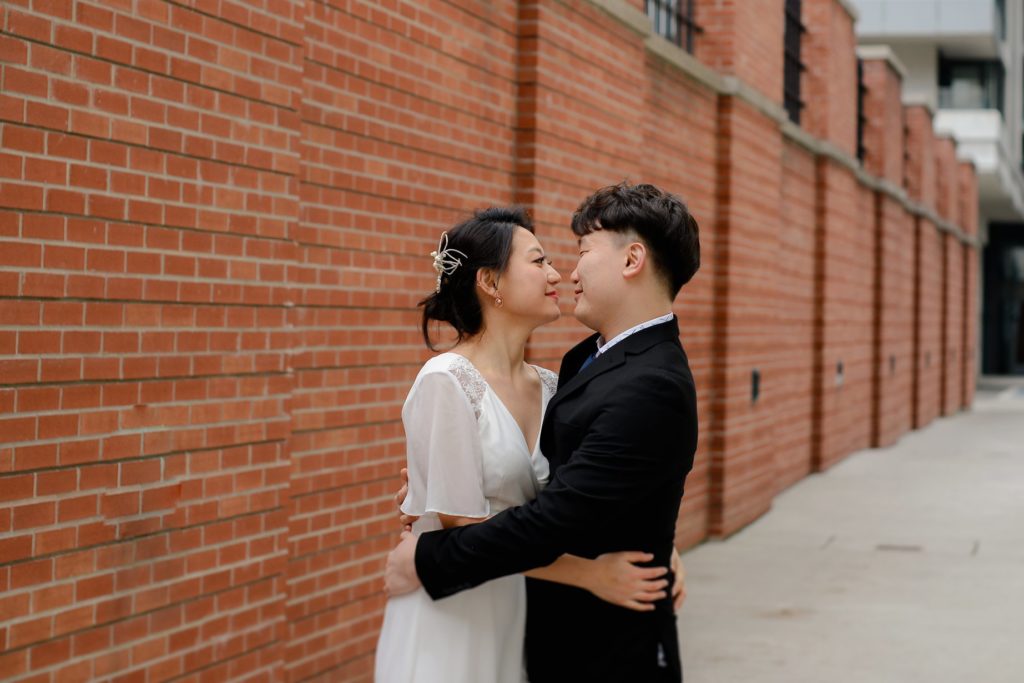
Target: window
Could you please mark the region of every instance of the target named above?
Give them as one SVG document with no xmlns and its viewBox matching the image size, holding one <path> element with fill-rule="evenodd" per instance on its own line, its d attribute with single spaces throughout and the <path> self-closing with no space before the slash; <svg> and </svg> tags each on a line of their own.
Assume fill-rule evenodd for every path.
<svg viewBox="0 0 1024 683">
<path fill-rule="evenodd" d="M 1006 13 L 1005 0 L 995 0 L 995 18 L 997 25 L 997 31 L 1001 41 L 1006 41 Z"/>
<path fill-rule="evenodd" d="M 806 30 L 801 21 L 801 0 L 786 0 L 785 7 L 784 56 L 784 105 L 790 119 L 795 123 L 800 124 L 800 113 L 804 105 L 801 99 L 801 74 L 806 69 L 801 60 L 801 47 L 802 35 Z"/>
<path fill-rule="evenodd" d="M 646 12 L 651 20 L 653 31 L 692 54 L 694 50 L 696 34 L 701 33 L 702 29 L 696 24 L 694 14 L 696 0 L 646 0 Z"/>
<path fill-rule="evenodd" d="M 1004 68 L 999 60 L 959 60 L 947 59 L 940 55 L 939 70 L 939 108 L 958 109 L 997 109 L 1002 113 L 1004 109 Z"/>
<path fill-rule="evenodd" d="M 856 150 L 857 158 L 863 163 L 866 157 L 866 150 L 864 142 L 865 129 L 867 118 L 865 114 L 864 102 L 867 89 L 864 83 L 863 64 L 863 60 L 858 58 L 857 62 L 857 143 Z"/>
</svg>

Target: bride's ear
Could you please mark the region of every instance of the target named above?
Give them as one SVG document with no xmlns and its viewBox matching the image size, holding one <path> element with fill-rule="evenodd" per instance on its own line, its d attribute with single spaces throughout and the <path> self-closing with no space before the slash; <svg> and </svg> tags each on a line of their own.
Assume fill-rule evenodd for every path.
<svg viewBox="0 0 1024 683">
<path fill-rule="evenodd" d="M 498 274 L 491 269 L 481 268 L 476 272 L 476 285 L 487 297 L 494 298 L 498 292 Z"/>
</svg>

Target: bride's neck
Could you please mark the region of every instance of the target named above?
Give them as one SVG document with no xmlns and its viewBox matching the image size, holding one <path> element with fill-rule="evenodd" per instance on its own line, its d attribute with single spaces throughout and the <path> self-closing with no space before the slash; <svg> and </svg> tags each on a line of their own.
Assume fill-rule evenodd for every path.
<svg viewBox="0 0 1024 683">
<path fill-rule="evenodd" d="M 457 346 L 455 350 L 469 358 L 479 370 L 494 377 L 511 377 L 521 369 L 525 360 L 525 347 L 531 331 L 506 329 L 495 329 L 489 330 L 485 328 L 482 332 Z"/>
</svg>

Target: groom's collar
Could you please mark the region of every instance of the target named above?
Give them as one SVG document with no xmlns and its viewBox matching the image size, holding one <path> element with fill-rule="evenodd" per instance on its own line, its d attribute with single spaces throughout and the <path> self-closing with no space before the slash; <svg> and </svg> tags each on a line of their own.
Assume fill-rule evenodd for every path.
<svg viewBox="0 0 1024 683">
<path fill-rule="evenodd" d="M 669 313 L 664 315 L 645 321 L 622 332 L 606 342 L 603 337 L 599 335 L 596 340 L 596 353 L 599 355 L 606 353 L 613 347 L 635 333 L 650 327 L 660 324 L 672 321 L 675 317 L 673 313 Z"/>
<path fill-rule="evenodd" d="M 559 389 L 553 402 L 562 396 L 585 384 L 595 377 L 625 362 L 627 355 L 642 353 L 656 344 L 674 339 L 678 341 L 679 331 L 677 319 L 673 315 L 668 321 L 655 324 L 635 332 L 614 345 L 607 353 L 600 354 L 585 371 L 579 371 L 587 357 L 593 353 L 599 335 L 595 333 L 570 350 L 564 357 L 559 378 Z"/>
</svg>

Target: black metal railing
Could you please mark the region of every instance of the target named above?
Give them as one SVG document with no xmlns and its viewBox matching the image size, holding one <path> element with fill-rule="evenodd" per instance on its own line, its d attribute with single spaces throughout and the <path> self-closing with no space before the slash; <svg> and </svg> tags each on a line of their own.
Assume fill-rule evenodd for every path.
<svg viewBox="0 0 1024 683">
<path fill-rule="evenodd" d="M 867 120 L 865 112 L 865 99 L 867 91 L 864 81 L 864 75 L 863 60 L 857 58 L 857 127 L 856 150 L 857 158 L 863 163 L 865 160 L 867 151 L 865 145 L 865 132 Z"/>
<path fill-rule="evenodd" d="M 806 30 L 801 20 L 801 0 L 786 0 L 785 7 L 784 52 L 784 105 L 790 119 L 795 123 L 800 124 L 800 113 L 804 106 L 801 96 L 801 76 L 806 67 L 801 60 L 801 49 L 802 37 Z"/>
<path fill-rule="evenodd" d="M 653 31 L 692 54 L 694 52 L 696 36 L 704 31 L 696 22 L 695 17 L 696 0 L 646 0 L 646 12 L 651 21 Z"/>
<path fill-rule="evenodd" d="M 909 189 L 910 183 L 910 164 L 912 156 L 910 149 L 910 127 L 907 118 L 907 109 L 901 106 L 903 141 L 902 139 L 903 149 L 903 175 L 902 180 L 904 189 Z"/>
</svg>

